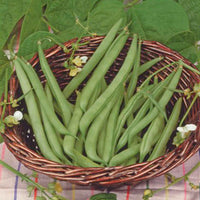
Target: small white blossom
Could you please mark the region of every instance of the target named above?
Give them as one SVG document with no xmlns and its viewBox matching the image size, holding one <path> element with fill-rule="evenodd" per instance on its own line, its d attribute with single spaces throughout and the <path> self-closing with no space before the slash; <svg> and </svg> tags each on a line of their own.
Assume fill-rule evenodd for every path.
<svg viewBox="0 0 200 200">
<path fill-rule="evenodd" d="M 87 56 L 81 56 L 80 58 L 83 64 L 85 64 L 87 62 L 88 58 Z"/>
<path fill-rule="evenodd" d="M 183 139 L 184 138 L 186 137 L 184 136 L 188 135 L 186 134 L 192 131 L 195 131 L 197 127 L 196 125 L 192 124 L 188 124 L 183 127 L 177 127 L 177 129 L 181 134 Z"/>
<path fill-rule="evenodd" d="M 12 115 L 16 118 L 15 119 L 19 121 L 23 119 L 23 115 L 21 111 L 14 111 L 16 112 Z"/>
</svg>

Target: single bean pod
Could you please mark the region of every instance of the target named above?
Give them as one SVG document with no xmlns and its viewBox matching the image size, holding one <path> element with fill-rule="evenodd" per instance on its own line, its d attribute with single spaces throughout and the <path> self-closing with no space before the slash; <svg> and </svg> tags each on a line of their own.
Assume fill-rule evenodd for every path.
<svg viewBox="0 0 200 200">
<path fill-rule="evenodd" d="M 105 146 L 105 140 L 107 136 L 106 133 L 106 128 L 107 122 L 102 128 L 99 135 L 97 145 L 97 155 L 103 160 L 104 160 L 103 158 L 103 154 Z M 108 121 L 108 118 L 107 119 Z"/>
<path fill-rule="evenodd" d="M 45 92 L 48 100 L 50 104 L 52 109 L 54 110 L 53 101 L 53 97 L 48 84 L 46 81 L 45 88 Z"/>
<path fill-rule="evenodd" d="M 98 99 L 95 102 L 87 111 L 83 116 L 80 122 L 80 130 L 84 137 L 88 128 L 90 124 L 93 120 L 102 110 L 112 97 L 112 96 L 117 90 L 120 87 L 121 83 L 122 85 L 127 78 L 127 77 L 132 67 L 134 60 L 134 59 L 132 56 L 132 54 L 135 50 L 135 45 L 134 43 L 138 41 L 133 40 L 133 42 L 132 42 L 127 55 L 123 64 L 119 71 L 111 83 Z"/>
<path fill-rule="evenodd" d="M 74 161 L 78 166 L 83 167 L 100 167 L 102 166 L 94 162 L 90 159 L 77 151 L 76 151 L 74 148 L 73 153 L 75 159 Z"/>
<path fill-rule="evenodd" d="M 89 100 L 88 105 L 89 108 L 96 100 L 100 95 L 101 91 L 101 89 L 102 89 L 100 84 L 98 84 L 95 89 L 93 94 Z"/>
<path fill-rule="evenodd" d="M 140 148 L 140 144 L 135 144 L 137 145 L 132 145 L 134 146 L 130 147 L 129 148 L 124 150 L 117 154 L 110 160 L 109 165 L 110 166 L 119 166 L 123 164 L 125 162 L 133 157 L 139 153 Z"/>
<path fill-rule="evenodd" d="M 63 122 L 65 125 L 66 126 L 68 126 L 71 116 L 70 103 L 66 100 L 64 95 L 63 94 L 53 73 L 51 70 L 46 58 L 43 51 L 42 46 L 40 40 L 38 43 L 38 54 L 40 62 L 40 65 L 43 72 L 46 78 L 52 92 L 62 112 L 62 116 Z"/>
<path fill-rule="evenodd" d="M 73 159 L 74 155 L 73 154 L 73 150 L 75 143 L 76 139 L 75 137 L 77 136 L 79 128 L 79 123 L 83 113 L 81 108 L 80 107 L 80 98 L 81 94 L 79 93 L 77 93 L 77 98 L 73 114 L 71 119 L 69 123 L 68 129 L 70 132 L 74 137 L 66 135 L 65 135 L 63 143 L 63 147 L 65 152 L 69 157 Z"/>
<path fill-rule="evenodd" d="M 158 57 L 153 59 L 143 64 L 139 67 L 138 74 L 141 74 L 145 72 L 149 69 L 154 65 L 163 59 L 164 58 L 160 56 Z"/>
<path fill-rule="evenodd" d="M 74 90 L 78 88 L 78 87 L 82 82 L 90 73 L 92 71 L 102 58 L 113 41 L 116 36 L 117 32 L 118 32 L 123 20 L 121 19 L 115 23 L 106 36 L 96 50 L 92 56 L 85 65 L 82 71 L 75 76 L 65 88 L 64 87 L 63 93 L 67 99 L 71 94 L 72 94 Z"/>
<path fill-rule="evenodd" d="M 21 64 L 18 60 L 18 59 L 13 60 L 15 67 L 18 79 L 19 79 L 20 85 L 22 90 L 24 94 L 28 93 L 25 97 L 25 101 L 27 106 L 28 114 L 30 118 L 30 122 L 36 139 L 38 145 L 43 156 L 48 159 L 52 160 L 56 162 L 61 163 L 61 162 L 53 152 L 50 147 L 47 141 L 47 139 L 43 128 L 41 119 L 36 101 L 35 96 L 30 83 L 25 73 Z"/>
<path fill-rule="evenodd" d="M 171 114 L 170 113 L 170 117 L 160 137 L 160 138 L 156 144 L 149 158 L 148 159 L 149 161 L 154 159 L 160 156 L 165 152 L 166 146 L 171 136 L 171 135 L 176 128 L 176 126 L 177 126 L 180 114 L 182 105 L 182 98 L 180 97 L 174 106 L 174 107 Z"/>
<path fill-rule="evenodd" d="M 162 115 L 158 115 L 152 122 L 149 127 L 147 131 L 145 133 L 142 139 L 141 145 L 140 148 L 140 161 L 138 162 L 143 162 L 143 161 L 145 157 L 150 151 L 154 145 L 158 140 L 159 139 L 163 128 L 165 123 L 164 124 L 164 119 Z"/>
<path fill-rule="evenodd" d="M 133 94 L 135 90 L 137 84 L 138 76 L 138 72 L 140 64 L 141 50 L 141 45 L 142 41 L 139 41 L 138 48 L 135 52 L 137 52 L 136 57 L 134 66 L 133 70 L 131 74 L 132 74 L 128 85 L 127 92 L 127 99 L 129 100 Z M 134 54 L 133 56 L 135 56 Z"/>
</svg>

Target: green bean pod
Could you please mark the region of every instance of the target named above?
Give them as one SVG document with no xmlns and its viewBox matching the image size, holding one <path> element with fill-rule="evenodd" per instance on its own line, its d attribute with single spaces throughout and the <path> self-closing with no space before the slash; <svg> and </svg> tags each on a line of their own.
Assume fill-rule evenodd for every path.
<svg viewBox="0 0 200 200">
<path fill-rule="evenodd" d="M 70 95 L 71 95 L 74 90 L 78 88 L 78 87 L 81 83 L 92 71 L 102 58 L 105 53 L 110 46 L 114 39 L 121 25 L 123 20 L 122 21 L 122 17 L 120 20 L 116 22 L 107 34 L 92 56 L 84 66 L 83 70 L 75 76 L 65 88 L 64 87 L 63 93 L 67 99 Z"/>
<path fill-rule="evenodd" d="M 103 154 L 105 146 L 105 140 L 107 136 L 106 133 L 106 123 L 102 128 L 99 135 L 97 145 L 97 155 L 103 160 L 104 160 L 103 158 Z"/>
<path fill-rule="evenodd" d="M 83 167 L 102 167 L 102 166 L 94 162 L 90 159 L 77 151 L 76 151 L 74 148 L 73 153 L 75 159 L 74 161 L 78 166 Z"/>
<path fill-rule="evenodd" d="M 140 66 L 138 70 L 138 74 L 140 75 L 145 72 L 149 69 L 154 65 L 163 59 L 164 58 L 160 56 L 158 57 L 153 59 L 149 61 L 148 61 Z"/>
<path fill-rule="evenodd" d="M 70 103 L 66 100 L 64 95 L 63 94 L 53 73 L 51 70 L 46 58 L 43 51 L 42 46 L 40 40 L 38 43 L 38 54 L 40 62 L 40 65 L 43 72 L 46 78 L 52 92 L 62 112 L 62 116 L 63 122 L 65 125 L 66 126 L 68 126 L 71 116 Z"/>
<path fill-rule="evenodd" d="M 108 163 L 112 156 L 112 151 L 113 145 L 112 145 L 114 137 L 116 122 L 117 124 L 117 120 L 122 102 L 123 98 L 122 95 L 121 95 L 112 109 L 108 118 L 108 120 L 106 128 L 106 133 L 105 144 L 103 152 L 103 156 L 102 157 L 105 162 Z"/>
<path fill-rule="evenodd" d="M 52 94 L 48 85 L 48 83 L 46 83 L 45 86 L 45 92 L 48 100 L 53 110 L 54 110 L 54 102 Z M 52 129 L 54 129 L 54 131 L 55 131 L 60 144 L 61 146 L 63 143 L 63 139 L 61 135 L 62 134 L 59 134 L 57 130 L 56 132 L 54 128 L 52 125 Z M 48 118 L 47 120 L 49 121 Z"/>
<path fill-rule="evenodd" d="M 145 157 L 150 151 L 154 145 L 158 140 L 160 136 L 165 123 L 164 124 L 164 119 L 162 115 L 158 115 L 151 123 L 148 129 L 145 133 L 142 139 L 141 145 L 140 148 L 140 161 L 138 162 L 143 162 L 143 161 Z"/>
<path fill-rule="evenodd" d="M 124 150 L 117 154 L 110 160 L 109 165 L 110 166 L 118 166 L 122 165 L 122 164 L 138 154 L 140 149 L 140 144 L 136 144 L 136 145 L 131 146 L 133 147 L 129 147 L 129 148 Z"/>
<path fill-rule="evenodd" d="M 135 52 L 136 56 L 135 62 L 133 70 L 131 74 L 132 74 L 128 85 L 127 92 L 127 96 L 128 100 L 130 99 L 134 92 L 137 84 L 138 76 L 138 72 L 140 64 L 141 50 L 141 45 L 142 41 L 139 41 L 138 48 Z M 136 39 L 137 41 L 137 38 Z"/>
<path fill-rule="evenodd" d="M 149 158 L 148 159 L 149 161 L 154 159 L 162 155 L 166 148 L 166 146 L 169 140 L 171 135 L 176 128 L 176 126 L 177 126 L 180 114 L 182 105 L 182 98 L 180 97 L 175 104 L 171 114 L 170 115 L 169 119 L 160 137 L 160 138 L 156 144 Z"/>
<path fill-rule="evenodd" d="M 79 92 L 77 95 L 77 98 L 73 114 L 71 119 L 69 123 L 68 129 L 69 131 L 74 137 L 66 135 L 65 135 L 63 143 L 63 148 L 65 152 L 69 157 L 73 159 L 74 155 L 73 154 L 73 150 L 75 143 L 76 139 L 75 137 L 77 136 L 79 128 L 79 122 L 81 118 L 83 113 L 81 108 L 80 107 L 80 98 L 81 94 Z"/>
<path fill-rule="evenodd" d="M 98 84 L 95 89 L 93 94 L 89 100 L 88 105 L 89 108 L 96 100 L 100 95 L 102 88 L 100 84 Z"/>
<path fill-rule="evenodd" d="M 61 163 L 61 162 L 53 152 L 50 147 L 47 141 L 47 139 L 43 128 L 41 119 L 36 101 L 35 96 L 29 81 L 25 73 L 21 64 L 18 60 L 19 59 L 15 59 L 14 62 L 15 67 L 18 79 L 19 79 L 20 85 L 22 90 L 24 94 L 29 93 L 25 96 L 25 100 L 27 107 L 28 113 L 30 118 L 30 122 L 35 136 L 36 140 L 41 152 L 46 159 L 52 160 L 56 162 Z"/>
<path fill-rule="evenodd" d="M 51 123 L 50 123 L 48 118 L 41 104 L 40 103 L 40 107 L 41 115 L 42 119 L 44 128 L 48 142 L 52 150 L 59 159 L 63 161 L 62 162 L 68 165 L 72 165 L 72 163 L 68 160 L 64 154 L 63 150 L 60 144 L 60 142 L 57 136 L 56 132 Z"/>
<path fill-rule="evenodd" d="M 80 122 L 80 130 L 84 137 L 90 124 L 93 120 L 101 111 L 110 100 L 112 97 L 112 96 L 117 90 L 121 84 L 123 84 L 127 77 L 132 67 L 134 60 L 133 56 L 132 58 L 132 54 L 135 50 L 135 47 L 134 42 L 136 42 L 134 39 L 129 49 L 128 53 L 122 66 L 113 80 L 102 94 L 95 102 L 87 111 L 83 116 Z"/>
</svg>

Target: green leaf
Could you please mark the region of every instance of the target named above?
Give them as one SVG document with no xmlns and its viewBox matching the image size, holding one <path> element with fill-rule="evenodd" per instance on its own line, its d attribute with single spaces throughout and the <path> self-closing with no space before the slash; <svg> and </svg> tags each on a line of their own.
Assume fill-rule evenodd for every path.
<svg viewBox="0 0 200 200">
<path fill-rule="evenodd" d="M 73 0 L 73 11 L 76 16 L 82 21 L 85 21 L 87 18 L 88 14 L 93 8 L 98 1 L 98 0 Z"/>
<path fill-rule="evenodd" d="M 93 32 L 99 34 L 106 34 L 110 29 L 116 21 L 117 21 L 121 18 L 124 18 L 124 22 L 123 26 L 126 22 L 126 14 L 124 10 L 124 4 L 118 0 L 102 0 L 98 2 L 93 10 L 89 13 L 88 20 L 88 24 L 90 32 Z"/>
<path fill-rule="evenodd" d="M 52 1 L 48 1 L 47 4 L 47 8 L 45 12 L 45 16 L 48 20 L 50 24 L 51 25 L 60 31 L 62 31 L 68 28 L 73 26 L 75 23 L 75 17 L 73 11 L 73 1 L 71 0 L 56 0 Z"/>
<path fill-rule="evenodd" d="M 29 7 L 26 13 L 25 17 L 23 21 L 20 37 L 20 42 L 22 43 L 26 37 L 27 37 L 31 34 L 39 30 L 41 30 L 48 31 L 48 27 L 44 23 L 42 20 L 42 14 L 43 16 L 42 9 L 42 5 L 41 0 L 31 0 L 30 6 Z"/>
<path fill-rule="evenodd" d="M 10 0 L 0 0 L 0 40 L 0 48 L 1 50 L 4 46 L 9 36 L 16 24 L 26 11 L 28 6 L 29 6 L 30 0 L 16 0 L 18 1 Z"/>
<path fill-rule="evenodd" d="M 98 193 L 100 194 L 96 194 L 90 197 L 90 200 L 117 200 L 117 195 L 113 193 Z"/>
<path fill-rule="evenodd" d="M 59 39 L 63 42 L 65 42 L 73 38 L 79 37 L 83 36 L 88 35 L 85 31 L 80 25 L 76 24 L 75 25 L 65 30 L 58 33 L 57 35 Z M 85 23 L 81 23 L 85 26 L 86 26 L 86 21 Z"/>
<path fill-rule="evenodd" d="M 181 32 L 188 31 L 189 29 L 189 23 L 188 18 L 183 8 L 177 3 L 172 0 L 148 0 L 136 5 L 132 8 L 131 7 L 132 17 L 131 31 L 140 35 L 142 39 L 160 41 L 158 42 L 164 43 L 170 39 L 168 38 L 170 38 L 176 34 Z"/>
<path fill-rule="evenodd" d="M 6 68 L 9 68 L 7 80 L 9 80 L 10 77 L 12 73 L 12 69 L 10 65 L 10 63 L 7 57 L 3 51 L 0 51 L 0 97 L 1 97 L 4 91 L 5 85 L 5 81 L 6 79 L 5 74 Z"/>
<path fill-rule="evenodd" d="M 192 62 L 195 62 L 197 60 L 197 56 L 195 44 L 195 37 L 193 33 L 194 32 L 188 31 L 184 31 L 186 32 L 179 33 L 170 38 L 166 43 L 167 46 L 174 50 L 178 52 L 183 56 L 188 59 Z"/>
<path fill-rule="evenodd" d="M 192 32 L 193 31 L 195 35 L 196 39 L 196 40 L 200 40 L 200 0 L 179 0 L 179 2 L 181 5 L 185 10 L 188 16 L 190 24 L 190 28 Z"/>
<path fill-rule="evenodd" d="M 30 59 L 33 55 L 33 54 L 37 52 L 38 47 L 37 43 L 39 40 L 43 40 L 44 38 L 48 38 L 50 37 L 54 38 L 58 40 L 58 38 L 53 34 L 49 32 L 43 31 L 40 31 L 36 32 L 27 37 L 21 45 L 18 52 L 18 55 L 21 56 L 25 57 L 26 59 Z M 43 48 L 45 49 L 49 48 L 55 44 L 54 42 L 50 42 L 49 40 L 45 40 L 42 43 Z"/>
</svg>

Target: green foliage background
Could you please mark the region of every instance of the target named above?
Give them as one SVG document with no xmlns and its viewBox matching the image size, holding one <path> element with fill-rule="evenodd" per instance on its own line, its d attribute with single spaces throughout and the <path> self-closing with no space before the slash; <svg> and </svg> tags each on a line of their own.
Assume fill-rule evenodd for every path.
<svg viewBox="0 0 200 200">
<path fill-rule="evenodd" d="M 124 22 L 123 26 L 131 22 L 129 27 L 130 31 L 138 34 L 142 39 L 158 41 L 177 51 L 192 62 L 195 63 L 200 61 L 200 53 L 197 41 L 200 41 L 200 0 L 134 0 L 126 3 L 121 0 L 33 0 L 0 0 L 0 97 L 4 87 L 5 71 L 6 67 L 10 67 L 9 61 L 3 52 L 8 49 L 8 46 L 14 46 L 10 42 L 18 27 L 19 21 L 22 23 L 20 37 L 20 46 L 18 54 L 28 59 L 30 59 L 37 50 L 36 42 L 40 39 L 50 36 L 55 38 L 62 43 L 74 37 L 79 37 L 93 33 L 100 35 L 105 35 L 111 27 L 119 18 L 123 18 Z M 46 41 L 43 47 L 48 48 L 55 43 Z M 52 27 L 53 33 L 50 33 L 48 27 Z M 10 68 L 10 74 L 12 71 Z"/>
</svg>

